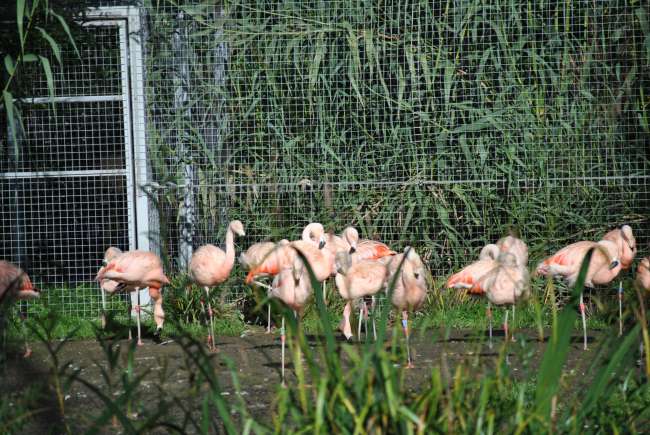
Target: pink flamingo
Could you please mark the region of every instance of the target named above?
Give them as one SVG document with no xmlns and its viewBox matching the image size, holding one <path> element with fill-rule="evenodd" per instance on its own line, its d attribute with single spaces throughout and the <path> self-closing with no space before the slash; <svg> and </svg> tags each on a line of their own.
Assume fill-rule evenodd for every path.
<svg viewBox="0 0 650 435">
<path fill-rule="evenodd" d="M 113 291 L 135 291 L 137 296 L 136 314 L 138 335 L 138 346 L 144 345 L 141 339 L 141 322 L 139 289 L 148 287 L 151 298 L 155 301 L 154 314 L 157 325 L 156 336 L 159 336 L 163 326 L 164 318 L 164 313 L 162 309 L 162 297 L 160 291 L 163 286 L 170 283 L 169 279 L 165 276 L 160 258 L 153 253 L 137 250 L 125 252 L 112 258 L 105 266 L 100 269 L 96 277 L 97 281 L 101 282 L 106 279 L 120 283 Z"/>
<path fill-rule="evenodd" d="M 208 306 L 209 324 L 209 331 L 208 346 L 211 351 L 216 351 L 214 334 L 213 315 L 210 300 L 210 288 L 218 285 L 224 282 L 229 276 L 234 265 L 235 253 L 234 240 L 235 234 L 241 236 L 245 235 L 243 224 L 238 220 L 234 220 L 229 223 L 225 238 L 226 252 L 211 244 L 204 245 L 197 249 L 192 256 L 190 263 L 189 272 L 190 278 L 198 285 L 204 287 Z"/>
<path fill-rule="evenodd" d="M 480 251 L 479 260 L 467 266 L 463 269 L 450 277 L 447 281 L 446 288 L 465 289 L 471 294 L 478 295 L 482 295 L 486 292 L 482 285 L 481 278 L 498 265 L 496 260 L 501 252 L 500 247 L 494 244 L 488 244 Z M 489 346 L 492 347 L 492 339 L 493 333 L 491 304 L 488 299 L 486 314 L 488 319 L 489 329 Z"/>
<path fill-rule="evenodd" d="M 526 244 L 520 239 L 511 235 L 509 235 L 500 239 L 497 243 L 497 245 L 499 248 L 500 252 L 508 252 L 514 255 L 517 262 L 520 266 L 526 267 L 528 262 L 528 248 Z"/>
<path fill-rule="evenodd" d="M 352 250 L 353 258 L 353 262 L 356 261 L 368 259 L 378 259 L 383 257 L 396 255 L 396 252 L 392 250 L 384 243 L 375 240 L 367 239 L 359 239 L 358 233 L 353 227 L 346 235 Z"/>
<path fill-rule="evenodd" d="M 340 253 L 351 253 L 355 251 L 358 238 L 358 234 L 355 228 L 351 227 L 347 227 L 343 231 L 340 236 L 329 233 L 325 235 L 326 242 L 324 248 L 327 252 L 327 256 L 326 261 L 330 264 L 331 268 L 330 278 L 335 278 L 337 273 L 336 256 Z M 327 295 L 326 280 L 323 284 L 323 298 L 325 303 L 327 303 Z"/>
<path fill-rule="evenodd" d="M 0 306 L 5 303 L 5 300 L 10 301 L 14 299 L 23 300 L 33 299 L 40 297 L 40 290 L 34 287 L 28 275 L 19 267 L 9 262 L 0 260 Z M 25 337 L 25 349 L 24 358 L 29 358 L 33 353 Z"/>
<path fill-rule="evenodd" d="M 343 317 L 339 326 L 348 341 L 352 336 L 350 321 L 350 316 L 352 308 L 352 301 L 377 294 L 384 286 L 387 278 L 387 267 L 385 264 L 375 260 L 361 260 L 353 263 L 349 252 L 340 252 L 337 256 L 337 273 L 335 277 L 335 282 L 339 293 L 346 303 L 343 313 Z M 361 300 L 360 305 L 358 332 L 358 337 L 360 340 L 362 318 L 364 311 L 367 318 L 367 305 Z M 373 329 L 376 339 L 376 331 L 373 318 Z M 366 335 L 367 333 L 367 323 L 366 325 Z"/>
<path fill-rule="evenodd" d="M 584 285 L 590 287 L 597 285 L 606 285 L 616 278 L 621 269 L 621 264 L 618 258 L 619 252 L 617 244 L 608 240 L 602 240 L 598 242 L 584 241 L 574 243 L 563 248 L 540 263 L 537 268 L 536 273 L 545 276 L 558 276 L 564 278 L 569 286 L 573 286 L 578 276 L 582 262 L 589 249 L 594 249 L 588 268 Z M 581 292 L 579 304 L 583 327 L 584 349 L 587 350 L 586 322 L 583 295 Z"/>
<path fill-rule="evenodd" d="M 629 225 L 624 225 L 620 228 L 613 229 L 603 236 L 603 240 L 610 240 L 617 244 L 619 251 L 619 258 L 622 270 L 626 270 L 630 268 L 635 257 L 637 250 L 636 241 L 631 228 Z M 622 312 L 623 292 L 622 281 L 619 281 L 618 293 L 619 313 L 619 336 L 621 336 L 623 332 Z"/>
<path fill-rule="evenodd" d="M 412 361 L 410 350 L 410 331 L 408 325 L 408 311 L 418 311 L 426 299 L 427 290 L 426 277 L 427 270 L 420 257 L 412 247 L 406 247 L 404 254 L 395 255 L 388 263 L 389 277 L 386 284 L 390 285 L 393 281 L 393 277 L 397 272 L 398 268 L 404 257 L 404 259 L 400 273 L 396 280 L 392 295 L 391 302 L 398 310 L 402 312 L 402 327 L 405 337 L 407 353 L 407 364 L 406 368 L 414 368 Z"/>
<path fill-rule="evenodd" d="M 508 312 L 507 305 L 511 305 L 514 307 L 519 300 L 527 298 L 530 294 L 530 278 L 528 270 L 525 266 L 520 264 L 520 260 L 515 253 L 507 252 L 501 252 L 497 258 L 496 266 L 481 278 L 481 286 L 484 290 L 489 303 L 500 306 L 505 305 L 506 309 L 504 324 L 504 333 L 507 340 L 509 331 L 508 324 Z"/>
<path fill-rule="evenodd" d="M 270 256 L 276 247 L 290 243 L 287 239 L 283 239 L 276 244 L 275 242 L 261 242 L 251 245 L 248 250 L 240 254 L 239 261 L 246 270 L 250 270 L 260 264 L 269 256 Z M 271 332 L 271 307 L 269 303 L 267 306 L 267 327 L 266 332 L 267 334 Z M 269 285 L 261 282 L 257 280 L 253 280 L 252 283 L 259 286 L 267 289 L 268 293 L 273 288 Z"/>
<path fill-rule="evenodd" d="M 266 275 L 274 276 L 284 269 L 292 267 L 296 256 L 296 249 L 300 250 L 307 259 L 314 272 L 317 279 L 320 282 L 324 281 L 331 274 L 331 261 L 327 252 L 321 249 L 311 241 L 299 240 L 282 245 L 277 246 L 263 261 L 249 271 L 245 280 L 246 284 L 250 284 L 256 277 Z M 319 245 L 324 246 L 324 243 Z"/>
<path fill-rule="evenodd" d="M 283 268 L 273 279 L 270 297 L 278 299 L 294 311 L 296 318 L 300 319 L 304 308 L 312 292 L 312 288 L 310 278 L 302 260 L 298 256 L 294 256 L 293 261 L 291 265 Z M 282 385 L 285 386 L 285 349 L 286 343 L 285 320 L 283 315 L 281 330 L 281 343 L 282 347 L 281 354 L 281 371 Z M 291 247 L 288 249 L 295 249 Z"/>
<path fill-rule="evenodd" d="M 608 233 L 603 236 L 603 240 L 608 240 L 616 243 L 619 251 L 618 257 L 621 263 L 622 270 L 627 270 L 631 267 L 637 251 L 636 241 L 631 228 L 629 225 L 624 225 L 620 228 L 617 228 L 608 232 Z"/>
<path fill-rule="evenodd" d="M 101 324 L 102 328 L 106 328 L 106 307 L 107 303 L 106 298 L 106 293 L 112 295 L 116 290 L 120 284 L 116 281 L 105 279 L 99 281 L 102 299 L 102 305 Z M 122 254 L 122 252 L 119 248 L 110 246 L 105 252 L 103 260 L 102 267 L 106 266 L 111 260 Z M 123 291 L 129 292 L 133 291 L 133 289 L 124 288 Z M 128 333 L 131 333 L 130 329 Z"/>
</svg>

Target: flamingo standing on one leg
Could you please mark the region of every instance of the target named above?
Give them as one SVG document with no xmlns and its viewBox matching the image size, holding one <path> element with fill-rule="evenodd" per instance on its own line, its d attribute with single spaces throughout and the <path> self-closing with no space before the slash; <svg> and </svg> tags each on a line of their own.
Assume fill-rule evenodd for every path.
<svg viewBox="0 0 650 435">
<path fill-rule="evenodd" d="M 506 252 L 513 254 L 518 265 L 522 267 L 527 267 L 528 261 L 528 248 L 524 241 L 511 235 L 501 238 L 497 243 L 501 253 Z M 515 323 L 515 314 L 516 304 L 512 304 L 512 318 L 513 330 Z"/>
<path fill-rule="evenodd" d="M 287 239 L 283 239 L 276 244 L 275 242 L 261 242 L 251 245 L 247 251 L 240 253 L 239 261 L 246 270 L 250 270 L 264 261 L 268 256 L 272 254 L 273 250 L 278 246 L 284 245 L 289 243 Z M 270 313 L 271 307 L 269 303 L 267 306 L 267 327 L 266 332 L 267 334 L 271 332 L 271 317 Z M 272 286 L 254 279 L 252 283 L 261 287 L 266 288 L 269 293 Z"/>
<path fill-rule="evenodd" d="M 628 270 L 631 266 L 637 251 L 636 241 L 631 228 L 628 224 L 610 231 L 603 236 L 603 240 L 610 240 L 617 244 L 619 251 L 619 258 L 622 270 Z M 620 281 L 618 291 L 619 315 L 619 336 L 621 336 L 623 332 L 622 312 L 623 292 L 622 281 Z"/>
<path fill-rule="evenodd" d="M 235 253 L 234 240 L 235 234 L 241 236 L 245 235 L 243 224 L 238 220 L 234 220 L 229 223 L 225 236 L 226 252 L 215 246 L 210 244 L 202 246 L 193 253 L 190 263 L 189 273 L 192 280 L 198 285 L 205 289 L 208 308 L 209 322 L 209 341 L 208 346 L 211 351 L 216 351 L 214 335 L 213 314 L 209 297 L 210 295 L 210 288 L 222 283 L 227 279 L 234 265 Z"/>
<path fill-rule="evenodd" d="M 584 286 L 589 287 L 608 284 L 617 276 L 621 269 L 621 264 L 618 258 L 619 252 L 617 244 L 608 240 L 602 240 L 598 242 L 584 241 L 574 243 L 563 248 L 540 263 L 537 268 L 536 273 L 545 276 L 558 276 L 564 278 L 570 287 L 576 282 L 584 257 L 590 249 L 594 249 L 585 279 Z M 587 350 L 586 322 L 583 296 L 581 292 L 579 305 L 582 319 L 584 343 L 584 349 Z"/>
<path fill-rule="evenodd" d="M 482 248 L 479 256 L 479 260 L 469 265 L 449 278 L 446 283 L 446 288 L 465 289 L 471 294 L 478 295 L 482 295 L 486 292 L 482 286 L 481 278 L 497 266 L 496 260 L 500 252 L 500 247 L 494 244 L 488 244 Z M 491 302 L 488 300 L 486 315 L 488 319 L 489 329 L 489 346 L 492 347 L 492 337 L 493 336 Z"/>
<path fill-rule="evenodd" d="M 0 260 L 0 307 L 7 301 L 11 302 L 14 299 L 23 300 L 32 299 L 40 297 L 40 290 L 34 287 L 28 275 L 19 267 L 9 262 Z M 32 351 L 25 338 L 25 352 L 23 358 L 31 357 Z"/>
<path fill-rule="evenodd" d="M 497 258 L 495 267 L 481 278 L 481 285 L 490 303 L 501 306 L 506 305 L 506 311 L 504 325 L 504 335 L 507 340 L 509 331 L 508 324 L 508 305 L 514 306 L 519 300 L 527 298 L 530 294 L 530 277 L 527 267 L 520 264 L 516 255 L 510 252 L 501 252 Z"/>
<path fill-rule="evenodd" d="M 162 299 L 160 291 L 163 286 L 170 283 L 169 279 L 165 276 L 160 258 L 156 254 L 138 250 L 125 252 L 115 257 L 99 270 L 95 280 L 100 281 L 107 279 L 119 283 L 115 291 L 127 290 L 136 292 L 138 302 L 135 308 L 136 313 L 138 336 L 138 346 L 144 345 L 141 339 L 139 289 L 148 287 L 150 296 L 155 301 L 154 314 L 157 325 L 156 336 L 160 335 L 164 321 L 164 313 L 162 309 Z"/>
<path fill-rule="evenodd" d="M 361 320 L 364 313 L 367 317 L 367 307 L 363 299 L 365 296 L 373 296 L 379 292 L 384 286 L 387 278 L 387 267 L 384 263 L 374 260 L 362 260 L 352 263 L 350 253 L 342 252 L 337 255 L 337 273 L 335 277 L 335 282 L 340 295 L 346 302 L 341 323 L 339 327 L 348 341 L 352 336 L 350 321 L 350 316 L 352 308 L 352 301 L 356 300 L 360 300 L 360 307 L 358 331 L 358 337 L 360 340 L 361 328 Z M 373 325 L 373 329 L 376 339 L 376 332 Z M 367 334 L 367 324 L 366 326 L 366 336 Z"/>
<path fill-rule="evenodd" d="M 298 320 L 301 317 L 303 309 L 312 293 L 312 288 L 309 276 L 302 261 L 299 257 L 295 256 L 291 265 L 282 268 L 280 272 L 275 275 L 272 285 L 270 296 L 278 299 L 293 310 Z M 282 385 L 285 386 L 285 350 L 286 342 L 285 319 L 283 315 L 281 330 L 281 373 Z"/>
<path fill-rule="evenodd" d="M 410 247 L 406 247 L 404 254 L 399 254 L 392 258 L 388 265 L 390 278 L 386 281 L 389 286 L 404 256 L 405 257 L 399 275 L 395 281 L 395 287 L 392 294 L 391 302 L 398 310 L 402 312 L 402 326 L 405 337 L 407 352 L 407 368 L 414 368 L 410 350 L 410 331 L 408 325 L 408 311 L 418 311 L 426 299 L 427 288 L 426 281 L 426 268 L 416 251 Z"/>
</svg>

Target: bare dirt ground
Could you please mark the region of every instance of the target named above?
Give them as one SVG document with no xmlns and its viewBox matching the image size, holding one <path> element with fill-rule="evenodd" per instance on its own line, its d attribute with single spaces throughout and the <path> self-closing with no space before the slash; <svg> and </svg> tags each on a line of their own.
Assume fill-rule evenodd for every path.
<svg viewBox="0 0 650 435">
<path fill-rule="evenodd" d="M 212 358 L 225 396 L 241 395 L 253 415 L 268 421 L 272 399 L 280 384 L 280 341 L 277 334 L 258 333 L 242 337 L 217 337 L 218 352 Z M 460 362 L 482 366 L 494 365 L 503 346 L 503 336 L 496 330 L 493 349 L 474 331 L 427 331 L 421 334 L 416 331 L 411 340 L 416 368 L 406 370 L 405 382 L 408 388 L 415 390 L 427 384 L 433 366 L 441 367 L 443 377 L 448 377 Z M 135 373 L 148 372 L 142 383 L 145 403 L 148 395 L 159 394 L 155 385 L 164 382 L 165 389 L 181 397 L 186 395 L 192 375 L 186 368 L 186 356 L 179 344 L 174 341 L 161 346 L 145 340 L 145 345 L 136 349 L 134 364 Z M 5 367 L 0 372 L 0 390 L 7 393 L 23 391 L 31 385 L 46 380 L 50 364 L 48 354 L 42 345 L 34 344 L 32 358 L 24 359 L 17 353 L 8 353 Z M 60 362 L 70 361 L 73 369 L 78 369 L 82 378 L 101 388 L 106 395 L 112 394 L 102 381 L 101 367 L 106 367 L 105 355 L 98 343 L 93 341 L 73 341 L 65 344 L 59 354 Z M 532 331 L 519 331 L 517 343 L 509 343 L 507 353 L 512 376 L 525 379 L 528 365 L 533 369 L 539 362 L 546 343 L 539 342 Z M 78 383 L 74 383 L 64 398 L 66 410 L 76 422 L 90 421 L 105 408 L 97 396 Z M 582 351 L 582 337 L 576 329 L 566 367 L 570 375 L 581 378 L 596 352 L 601 335 L 593 330 L 590 334 L 590 350 Z M 47 433 L 52 420 L 57 418 L 57 397 L 53 394 L 43 399 L 41 412 L 35 415 L 28 428 L 30 433 Z M 242 388 L 239 394 L 233 387 L 232 377 L 223 357 L 232 360 Z M 338 340 L 339 353 L 344 356 L 343 345 L 356 346 L 361 351 L 361 345 Z M 289 385 L 294 381 L 291 363 L 287 367 L 287 381 Z M 316 338 L 310 337 L 310 344 L 316 346 Z M 126 346 L 127 341 L 121 341 L 119 345 Z M 400 334 L 397 343 L 402 343 Z M 390 339 L 385 344 L 390 347 Z"/>
</svg>

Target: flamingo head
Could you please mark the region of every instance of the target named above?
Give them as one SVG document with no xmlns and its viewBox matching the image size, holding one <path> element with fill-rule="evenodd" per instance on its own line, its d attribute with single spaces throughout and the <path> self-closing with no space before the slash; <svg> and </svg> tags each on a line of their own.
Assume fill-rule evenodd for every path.
<svg viewBox="0 0 650 435">
<path fill-rule="evenodd" d="M 244 226 L 243 226 L 242 222 L 238 220 L 235 220 L 229 223 L 229 229 L 239 236 L 245 236 Z"/>
<path fill-rule="evenodd" d="M 356 252 L 358 242 L 359 238 L 358 231 L 354 227 L 350 226 L 345 228 L 342 234 L 342 238 L 349 244 L 350 248 L 349 252 L 352 253 Z"/>
<path fill-rule="evenodd" d="M 106 265 L 113 259 L 117 257 L 123 253 L 122 250 L 116 247 L 110 246 L 105 252 L 103 260 L 103 264 Z"/>
<path fill-rule="evenodd" d="M 481 251 L 479 257 L 480 260 L 485 260 L 489 259 L 496 260 L 500 254 L 500 251 L 498 246 L 494 244 L 489 244 L 485 246 L 484 246 Z"/>
<path fill-rule="evenodd" d="M 304 241 L 311 242 L 318 245 L 318 248 L 321 249 L 325 246 L 326 242 L 326 234 L 323 225 L 319 223 L 309 223 L 304 229 L 302 233 L 302 240 Z"/>
</svg>

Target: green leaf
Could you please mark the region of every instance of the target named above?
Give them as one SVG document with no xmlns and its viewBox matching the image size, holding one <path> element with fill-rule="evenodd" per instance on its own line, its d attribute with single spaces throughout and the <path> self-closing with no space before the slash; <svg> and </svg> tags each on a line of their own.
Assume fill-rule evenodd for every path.
<svg viewBox="0 0 650 435">
<path fill-rule="evenodd" d="M 10 92 L 5 90 L 3 93 L 3 99 L 7 114 L 8 121 L 14 146 L 15 155 L 17 155 L 17 147 L 18 145 L 16 131 L 16 111 L 13 104 L 13 96 Z"/>
<path fill-rule="evenodd" d="M 49 60 L 42 56 L 38 56 L 46 76 L 49 94 L 51 99 L 53 99 L 55 95 L 54 81 L 52 72 Z"/>
<path fill-rule="evenodd" d="M 583 260 L 576 283 L 572 290 L 570 302 L 563 309 L 557 323 L 557 328 L 553 328 L 553 333 L 549 341 L 540 366 L 535 399 L 537 412 L 544 421 L 550 421 L 551 403 L 553 396 L 557 394 L 563 367 L 566 361 L 570 344 L 570 340 L 577 314 L 578 299 L 584 288 L 584 283 L 589 264 L 593 253 L 592 247 Z"/>
<path fill-rule="evenodd" d="M 70 30 L 65 20 L 59 15 L 51 9 L 50 8 L 49 13 L 52 14 L 59 21 L 64 31 L 68 37 L 70 42 L 72 45 L 78 58 L 81 59 L 81 56 L 75 43 L 74 39 L 71 34 Z"/>
<path fill-rule="evenodd" d="M 26 53 L 28 54 L 24 54 L 21 59 L 24 62 L 35 62 L 39 60 L 37 55 L 30 53 Z"/>
<path fill-rule="evenodd" d="M 22 52 L 24 48 L 24 31 L 23 27 L 24 25 L 23 20 L 24 22 L 25 4 L 25 0 L 16 0 L 17 16 L 17 23 L 20 41 L 21 51 Z"/>
<path fill-rule="evenodd" d="M 13 59 L 11 55 L 7 54 L 4 59 L 5 68 L 9 74 L 9 75 L 13 75 L 15 71 L 15 64 Z"/>
<path fill-rule="evenodd" d="M 601 368 L 598 373 L 594 378 L 589 388 L 580 402 L 582 405 L 580 409 L 579 419 L 584 418 L 599 400 L 606 400 L 609 394 L 604 394 L 606 391 L 606 387 L 612 383 L 616 379 L 614 374 L 620 374 L 620 369 L 626 367 L 622 362 L 627 358 L 631 358 L 634 354 L 631 350 L 632 346 L 638 342 L 638 338 L 640 325 L 637 323 L 613 354 L 607 365 Z"/>
<path fill-rule="evenodd" d="M 42 28 L 36 25 L 36 29 L 40 32 L 43 37 L 49 44 L 59 64 L 62 65 L 61 52 L 61 50 L 59 44 Z"/>
</svg>

